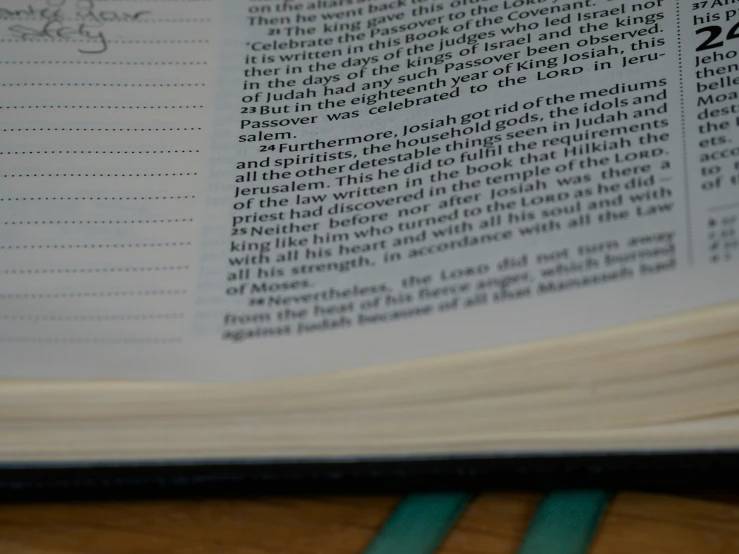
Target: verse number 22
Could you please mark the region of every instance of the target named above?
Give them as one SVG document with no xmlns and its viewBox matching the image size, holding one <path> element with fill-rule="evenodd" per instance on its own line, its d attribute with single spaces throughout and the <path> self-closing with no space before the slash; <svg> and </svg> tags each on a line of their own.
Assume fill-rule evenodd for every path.
<svg viewBox="0 0 739 554">
<path fill-rule="evenodd" d="M 709 37 L 700 45 L 697 47 L 696 51 L 701 51 L 721 47 L 724 43 L 723 41 L 717 40 L 723 32 L 722 26 L 709 26 L 697 30 L 695 34 L 709 33 Z M 739 21 L 731 27 L 725 39 L 728 40 L 739 38 Z"/>
</svg>

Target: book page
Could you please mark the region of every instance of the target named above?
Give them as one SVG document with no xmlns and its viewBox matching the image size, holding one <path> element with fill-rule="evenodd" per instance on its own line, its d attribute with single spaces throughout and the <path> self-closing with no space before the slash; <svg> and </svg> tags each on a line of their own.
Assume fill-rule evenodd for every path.
<svg viewBox="0 0 739 554">
<path fill-rule="evenodd" d="M 0 129 L 0 344 L 4 377 L 223 380 L 261 379 L 356 367 L 586 331 L 739 298 L 739 101 L 739 7 L 730 2 L 581 0 L 2 0 L 0 7 L 1 78 Z"/>
</svg>

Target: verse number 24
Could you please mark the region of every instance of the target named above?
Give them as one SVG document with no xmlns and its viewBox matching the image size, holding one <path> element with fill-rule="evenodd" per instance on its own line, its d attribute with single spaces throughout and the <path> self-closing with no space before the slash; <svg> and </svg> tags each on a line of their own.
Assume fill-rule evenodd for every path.
<svg viewBox="0 0 739 554">
<path fill-rule="evenodd" d="M 696 51 L 702 51 L 723 46 L 724 42 L 720 40 L 716 40 L 722 35 L 723 31 L 722 27 L 716 25 L 702 28 L 697 30 L 695 34 L 709 33 L 709 37 L 700 45 L 697 47 Z M 739 22 L 736 22 L 727 33 L 726 40 L 729 40 L 739 38 Z"/>
</svg>

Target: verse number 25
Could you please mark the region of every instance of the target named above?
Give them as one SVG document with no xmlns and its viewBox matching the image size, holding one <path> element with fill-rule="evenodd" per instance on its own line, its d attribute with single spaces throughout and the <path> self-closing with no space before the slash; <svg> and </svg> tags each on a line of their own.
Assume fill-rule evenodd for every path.
<svg viewBox="0 0 739 554">
<path fill-rule="evenodd" d="M 723 31 L 722 27 L 715 25 L 717 26 L 709 26 L 697 30 L 695 34 L 709 33 L 709 37 L 700 45 L 697 47 L 696 51 L 702 51 L 723 46 L 724 42 L 717 39 L 722 35 Z M 725 39 L 728 40 L 739 38 L 739 21 L 731 27 Z"/>
</svg>

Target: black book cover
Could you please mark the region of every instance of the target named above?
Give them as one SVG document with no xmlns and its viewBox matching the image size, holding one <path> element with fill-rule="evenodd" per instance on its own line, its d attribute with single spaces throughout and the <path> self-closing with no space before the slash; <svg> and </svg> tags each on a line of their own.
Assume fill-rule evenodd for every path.
<svg viewBox="0 0 739 554">
<path fill-rule="evenodd" d="M 0 499 L 4 501 L 170 498 L 247 496 L 257 494 L 404 493 L 422 490 L 455 490 L 589 488 L 613 489 L 684 490 L 739 489 L 739 450 L 722 450 L 678 453 L 605 453 L 574 455 L 543 454 L 539 455 L 452 458 L 364 459 L 354 461 L 334 459 L 252 461 L 248 460 L 191 461 L 1 464 L 0 469 Z"/>
</svg>

